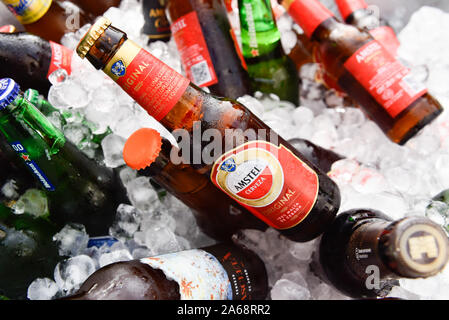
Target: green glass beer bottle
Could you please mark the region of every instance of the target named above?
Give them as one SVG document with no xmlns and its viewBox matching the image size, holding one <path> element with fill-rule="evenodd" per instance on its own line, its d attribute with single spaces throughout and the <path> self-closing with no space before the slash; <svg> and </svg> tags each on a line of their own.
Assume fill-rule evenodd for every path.
<svg viewBox="0 0 449 320">
<path fill-rule="evenodd" d="M 13 214 L 10 208 L 0 204 L 0 296 L 6 297 L 16 300 L 24 300 L 27 296 L 27 289 L 33 280 L 39 277 L 52 277 L 55 265 L 65 257 L 59 256 L 57 245 L 52 239 L 53 235 L 59 231 L 57 227 L 48 220 L 44 218 L 38 218 L 25 214 L 19 215 Z"/>
<path fill-rule="evenodd" d="M 242 45 L 242 53 L 248 68 L 248 72 L 250 76 L 253 90 L 269 94 L 274 93 L 282 100 L 289 101 L 297 105 L 299 104 L 299 90 L 300 82 L 297 70 L 292 60 L 284 53 L 281 42 L 280 34 L 272 14 L 271 5 L 269 0 L 238 0 L 241 29 Z"/>
<path fill-rule="evenodd" d="M 18 84 L 11 79 L 0 79 L 0 131 L 3 137 L 18 156 L 17 161 L 24 163 L 31 173 L 39 182 L 48 199 L 48 204 L 51 220 L 59 226 L 63 226 L 69 222 L 75 222 L 83 224 L 90 236 L 102 235 L 107 234 L 108 230 L 114 219 L 116 210 L 119 204 L 128 202 L 125 190 L 118 176 L 110 169 L 99 165 L 81 152 L 76 146 L 69 142 L 59 130 L 53 126 L 50 122 L 36 107 L 23 97 Z"/>
</svg>

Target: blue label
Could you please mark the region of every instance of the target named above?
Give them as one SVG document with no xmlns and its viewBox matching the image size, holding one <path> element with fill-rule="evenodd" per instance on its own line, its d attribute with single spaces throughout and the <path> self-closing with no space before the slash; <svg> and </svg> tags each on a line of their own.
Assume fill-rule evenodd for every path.
<svg viewBox="0 0 449 320">
<path fill-rule="evenodd" d="M 91 238 L 89 239 L 87 247 L 89 248 L 94 247 L 100 248 L 104 245 L 108 246 L 106 247 L 111 247 L 114 243 L 118 242 L 118 240 L 110 236 L 107 236 L 103 237 L 97 237 Z"/>
<path fill-rule="evenodd" d="M 221 165 L 220 169 L 223 171 L 230 172 L 234 172 L 236 170 L 236 166 L 235 162 L 233 158 L 227 160 Z"/>
<path fill-rule="evenodd" d="M 40 168 L 30 157 L 27 151 L 23 145 L 19 142 L 13 142 L 15 143 L 11 143 L 11 145 L 14 151 L 19 154 L 20 157 L 24 160 L 25 164 L 29 167 L 32 172 L 38 179 L 47 191 L 53 191 L 56 189 L 55 188 Z"/>
<path fill-rule="evenodd" d="M 126 68 L 124 64 L 120 59 L 119 61 L 118 61 L 112 65 L 111 70 L 112 74 L 113 74 L 119 77 L 124 76 L 126 72 Z"/>
</svg>

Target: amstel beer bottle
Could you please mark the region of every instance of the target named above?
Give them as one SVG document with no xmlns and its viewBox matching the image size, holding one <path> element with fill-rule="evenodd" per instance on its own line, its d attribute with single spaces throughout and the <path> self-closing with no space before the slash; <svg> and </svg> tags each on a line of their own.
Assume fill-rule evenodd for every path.
<svg viewBox="0 0 449 320">
<path fill-rule="evenodd" d="M 298 106 L 299 102 L 299 92 L 300 82 L 297 70 L 292 60 L 284 53 L 281 41 L 280 34 L 271 10 L 271 4 L 269 0 L 238 0 L 242 42 L 242 52 L 246 62 L 252 85 L 254 91 L 260 91 L 267 94 L 274 93 L 282 100 L 287 100 Z"/>
<path fill-rule="evenodd" d="M 32 1 L 14 0 L 1 0 L 24 27 L 29 32 L 48 40 L 59 42 L 65 33 L 76 31 L 84 25 L 92 22 L 80 9 L 72 4 L 68 7 L 60 2 L 51 0 L 36 0 Z"/>
<path fill-rule="evenodd" d="M 184 251 L 136 260 L 113 263 L 102 268 L 93 273 L 82 285 L 76 294 L 62 299 L 64 300 L 261 300 L 265 299 L 268 289 L 267 273 L 263 261 L 253 252 L 243 247 L 230 243 L 224 243 L 209 247 Z"/>
<path fill-rule="evenodd" d="M 48 205 L 50 214 L 49 219 L 59 226 L 63 226 L 69 222 L 77 222 L 85 225 L 89 235 L 94 236 L 108 234 L 109 228 L 115 217 L 116 210 L 119 204 L 128 202 L 126 196 L 126 192 L 118 177 L 108 168 L 101 166 L 86 156 L 65 138 L 63 134 L 50 123 L 37 108 L 24 98 L 17 83 L 10 79 L 0 79 L 0 130 L 2 137 L 17 154 L 17 161 L 23 162 L 31 174 L 37 179 L 48 198 Z"/>
<path fill-rule="evenodd" d="M 332 12 L 317 0 L 283 0 L 282 3 L 292 17 L 302 28 L 307 36 L 313 41 L 319 42 L 318 52 L 319 60 L 324 67 L 326 71 L 345 93 L 347 93 L 384 132 L 393 142 L 403 145 L 419 131 L 442 113 L 443 109 L 439 103 L 427 91 L 426 87 L 414 79 L 413 73 L 394 57 L 376 40 L 368 33 L 353 26 L 341 23 L 336 19 Z"/>
<path fill-rule="evenodd" d="M 160 61 L 127 38 L 126 34 L 112 26 L 109 20 L 102 18 L 96 22 L 81 41 L 77 49 L 79 55 L 88 59 L 97 69 L 101 69 L 114 80 L 151 115 L 181 140 L 177 145 L 186 145 L 183 155 L 197 171 L 209 177 L 216 186 L 269 225 L 279 230 L 286 236 L 295 241 L 308 241 L 320 235 L 334 219 L 340 204 L 340 195 L 338 187 L 329 177 L 301 155 L 294 147 L 284 140 L 240 103 L 226 98 L 218 98 L 201 90 L 187 79 Z"/>
<path fill-rule="evenodd" d="M 142 33 L 148 36 L 148 42 L 157 41 L 162 41 L 167 42 L 170 40 L 171 36 L 170 24 L 167 17 L 165 12 L 165 8 L 167 0 L 142 0 L 142 9 L 145 20 L 145 23 L 142 29 Z"/>
<path fill-rule="evenodd" d="M 0 205 L 0 296 L 5 296 L 10 299 L 19 300 L 25 300 L 27 297 L 27 289 L 31 283 L 37 278 L 48 277 L 52 279 L 55 265 L 65 257 L 59 256 L 57 245 L 51 238 L 60 230 L 54 224 L 44 218 L 39 218 L 26 214 L 19 215 L 12 213 L 11 209 L 1 204 Z"/>
<path fill-rule="evenodd" d="M 374 12 L 370 10 L 368 4 L 363 0 L 335 0 L 344 21 L 359 28 L 368 32 L 377 40 L 389 51 L 391 55 L 396 56 L 400 45 L 399 41 L 394 30 L 388 24 L 385 20 L 380 17 L 379 12 Z"/>
<path fill-rule="evenodd" d="M 244 68 L 236 49 L 237 44 L 231 36 L 232 29 L 228 19 L 226 9 L 221 1 L 207 0 L 169 0 L 167 6 L 167 13 L 171 26 L 171 31 L 180 54 L 183 67 L 188 79 L 199 87 L 208 87 L 213 95 L 234 99 L 252 93 L 248 74 Z"/>
<path fill-rule="evenodd" d="M 45 40 L 39 37 L 25 32 L 6 34 L 0 33 L 0 78 L 8 77 L 15 79 L 21 84 L 23 88 L 33 88 L 45 95 L 47 95 L 51 85 L 48 78 L 52 73 L 58 69 L 65 69 L 70 75 L 71 71 L 73 51 L 55 42 Z"/>
<path fill-rule="evenodd" d="M 323 234 L 319 248 L 319 262 L 314 267 L 318 275 L 330 283 L 343 293 L 354 298 L 367 298 L 382 297 L 388 294 L 399 278 L 426 278 L 437 274 L 446 266 L 449 256 L 449 239 L 441 227 L 425 217 L 409 217 L 395 221 L 384 214 L 375 210 L 367 209 L 356 209 L 339 214 L 329 230 Z"/>
<path fill-rule="evenodd" d="M 127 165 L 138 172 L 139 176 L 148 176 L 161 187 L 168 191 L 192 209 L 198 224 L 205 233 L 218 240 L 229 240 L 233 234 L 242 229 L 251 229 L 266 230 L 268 226 L 249 212 L 249 211 L 233 200 L 215 186 L 208 177 L 197 172 L 191 165 L 183 163 L 175 164 L 171 159 L 171 154 L 176 151 L 169 141 L 161 136 L 155 129 L 143 128 L 131 135 L 126 142 L 123 153 L 123 157 Z"/>
</svg>

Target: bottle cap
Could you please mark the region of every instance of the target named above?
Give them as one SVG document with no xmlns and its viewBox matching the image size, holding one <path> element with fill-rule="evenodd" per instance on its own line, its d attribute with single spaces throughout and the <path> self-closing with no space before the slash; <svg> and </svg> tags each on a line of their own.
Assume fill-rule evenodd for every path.
<svg viewBox="0 0 449 320">
<path fill-rule="evenodd" d="M 86 34 L 81 40 L 77 47 L 76 52 L 83 60 L 87 54 L 96 42 L 104 32 L 111 24 L 110 20 L 104 17 L 99 17 L 95 23 L 94 23 Z"/>
<path fill-rule="evenodd" d="M 153 129 L 147 128 L 142 128 L 133 133 L 128 139 L 125 144 L 123 152 L 123 157 L 126 164 L 131 168 L 136 170 L 140 170 L 145 168 L 151 165 L 155 161 L 159 154 L 161 150 L 162 144 L 162 139 L 159 132 Z"/>
<path fill-rule="evenodd" d="M 341 13 L 343 20 L 346 20 L 348 17 L 350 15 L 354 12 L 358 10 L 367 8 L 368 4 L 363 0 L 335 0 L 338 7 L 340 13 Z"/>
<path fill-rule="evenodd" d="M 14 101 L 19 94 L 20 90 L 20 86 L 12 79 L 8 78 L 2 78 L 4 79 L 0 79 L 0 110 L 4 109 L 5 108 Z"/>
<path fill-rule="evenodd" d="M 423 217 L 410 217 L 393 224 L 389 232 L 381 236 L 381 241 L 386 250 L 385 253 L 387 260 L 391 261 L 390 267 L 403 277 L 414 278 L 429 277 L 437 274 L 444 268 L 448 261 L 449 257 L 449 241 L 447 236 L 442 227 L 428 219 Z"/>
<path fill-rule="evenodd" d="M 323 4 L 317 0 L 284 0 L 283 5 L 286 9 L 295 22 L 301 27 L 306 35 L 310 38 L 318 26 L 324 21 L 331 17 L 334 17 L 334 14 Z"/>
</svg>

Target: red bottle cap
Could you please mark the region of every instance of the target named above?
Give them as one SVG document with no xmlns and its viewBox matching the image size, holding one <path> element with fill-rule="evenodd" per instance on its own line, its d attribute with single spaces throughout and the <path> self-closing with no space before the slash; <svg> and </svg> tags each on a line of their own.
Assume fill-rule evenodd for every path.
<svg viewBox="0 0 449 320">
<path fill-rule="evenodd" d="M 0 33 L 15 33 L 16 31 L 16 27 L 13 25 L 5 25 L 0 27 Z"/>
<path fill-rule="evenodd" d="M 335 16 L 327 7 L 317 0 L 283 0 L 286 5 L 288 12 L 296 23 L 301 26 L 305 34 L 309 37 L 311 37 L 316 28 L 324 21 L 331 17 Z"/>
<path fill-rule="evenodd" d="M 365 9 L 369 6 L 368 5 L 364 0 L 335 0 L 335 1 L 342 16 L 343 20 L 346 20 L 350 14 L 351 15 L 354 12 L 361 9 Z"/>
<path fill-rule="evenodd" d="M 128 139 L 125 144 L 123 152 L 123 157 L 126 164 L 131 168 L 136 170 L 140 170 L 150 166 L 154 162 L 158 156 L 161 150 L 162 143 L 162 139 L 158 131 L 152 129 L 146 128 L 142 128 L 133 133 Z"/>
</svg>

